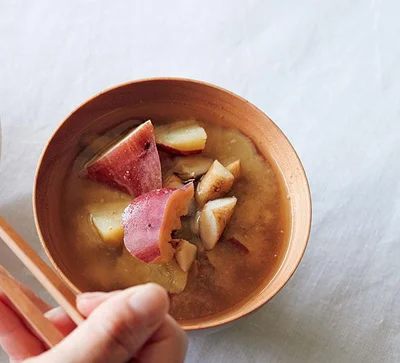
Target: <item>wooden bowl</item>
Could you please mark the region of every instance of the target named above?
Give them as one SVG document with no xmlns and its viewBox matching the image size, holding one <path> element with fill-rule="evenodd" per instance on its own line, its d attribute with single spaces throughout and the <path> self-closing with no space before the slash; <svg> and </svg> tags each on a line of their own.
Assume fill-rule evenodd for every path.
<svg viewBox="0 0 400 363">
<path fill-rule="evenodd" d="M 63 209 L 60 201 L 62 184 L 66 177 L 69 166 L 81 149 L 78 141 L 85 132 L 101 133 L 129 118 L 140 119 L 176 118 L 193 117 L 229 127 L 238 129 L 252 140 L 262 155 L 271 163 L 286 185 L 288 196 L 290 201 L 291 223 L 287 252 L 278 271 L 272 280 L 267 280 L 250 296 L 238 306 L 212 316 L 181 322 L 182 327 L 188 330 L 199 329 L 217 326 L 237 319 L 255 310 L 271 299 L 288 281 L 296 269 L 305 251 L 309 235 L 311 222 L 311 203 L 308 182 L 300 160 L 290 143 L 280 130 L 266 115 L 253 105 L 242 98 L 228 91 L 206 83 L 185 79 L 162 78 L 135 81 L 118 86 L 98 94 L 72 112 L 60 125 L 47 144 L 39 162 L 34 187 L 34 209 L 36 226 L 44 248 L 52 264 L 74 291 L 80 292 L 76 285 L 81 277 L 66 269 L 56 248 L 58 241 L 62 241 L 61 234 L 60 219 Z"/>
</svg>

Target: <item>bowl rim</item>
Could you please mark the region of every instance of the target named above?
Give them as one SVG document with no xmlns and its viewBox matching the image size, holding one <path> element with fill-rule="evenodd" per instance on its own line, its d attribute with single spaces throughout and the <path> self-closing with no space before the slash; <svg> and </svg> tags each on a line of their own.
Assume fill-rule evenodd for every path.
<svg viewBox="0 0 400 363">
<path fill-rule="evenodd" d="M 235 321 L 258 310 L 278 294 L 285 286 L 293 276 L 303 258 L 308 245 L 311 231 L 312 221 L 312 200 L 309 182 L 303 165 L 294 147 L 286 135 L 268 115 L 252 103 L 241 96 L 220 86 L 203 81 L 182 77 L 150 77 L 124 82 L 107 88 L 97 93 L 78 105 L 59 123 L 48 139 L 44 147 L 38 160 L 34 177 L 32 200 L 33 212 L 35 225 L 42 247 L 45 252 L 47 257 L 55 270 L 61 277 L 66 284 L 77 294 L 82 292 L 68 279 L 55 262 L 45 242 L 45 239 L 42 233 L 37 212 L 37 198 L 38 178 L 42 164 L 48 149 L 53 139 L 65 122 L 76 112 L 94 99 L 104 94 L 125 86 L 144 83 L 173 81 L 178 82 L 186 82 L 208 87 L 227 94 L 245 103 L 256 111 L 260 113 L 270 121 L 272 125 L 284 138 L 290 147 L 300 168 L 298 168 L 305 182 L 306 199 L 307 205 L 305 209 L 307 225 L 305 227 L 305 242 L 301 249 L 297 259 L 290 269 L 290 273 L 282 285 L 275 289 L 269 297 L 260 300 L 251 310 L 235 314 L 228 316 L 221 320 L 202 324 L 186 321 L 178 322 L 184 330 L 188 331 L 201 330 L 221 326 Z"/>
</svg>

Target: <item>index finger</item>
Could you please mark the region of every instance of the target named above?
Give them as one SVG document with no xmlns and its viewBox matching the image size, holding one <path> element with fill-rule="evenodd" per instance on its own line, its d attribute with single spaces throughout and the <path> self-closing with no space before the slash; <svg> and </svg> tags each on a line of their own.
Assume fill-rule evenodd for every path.
<svg viewBox="0 0 400 363">
<path fill-rule="evenodd" d="M 38 338 L 36 338 L 12 309 L 0 300 L 0 314 L 1 318 L 0 323 L 0 345 L 9 356 L 10 360 L 17 361 L 29 358 L 30 357 L 38 355 L 45 351 L 45 348 Z"/>
</svg>

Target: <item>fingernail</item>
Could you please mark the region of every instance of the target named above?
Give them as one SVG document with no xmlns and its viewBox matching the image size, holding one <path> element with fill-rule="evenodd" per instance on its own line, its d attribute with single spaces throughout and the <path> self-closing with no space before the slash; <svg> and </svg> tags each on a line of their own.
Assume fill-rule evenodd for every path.
<svg viewBox="0 0 400 363">
<path fill-rule="evenodd" d="M 101 292 L 86 292 L 88 293 L 83 293 L 77 296 L 77 300 L 81 301 L 86 300 L 90 300 L 104 297 L 109 293 Z"/>
<path fill-rule="evenodd" d="M 44 313 L 44 316 L 48 319 L 56 319 L 60 317 L 65 315 L 65 314 L 64 310 L 60 307 L 56 307 Z"/>
<path fill-rule="evenodd" d="M 134 292 L 130 297 L 129 305 L 133 308 L 138 319 L 142 320 L 147 325 L 153 325 L 159 322 L 167 314 L 169 307 L 169 302 L 167 294 L 163 288 L 156 284 L 152 283 L 136 287 Z"/>
</svg>

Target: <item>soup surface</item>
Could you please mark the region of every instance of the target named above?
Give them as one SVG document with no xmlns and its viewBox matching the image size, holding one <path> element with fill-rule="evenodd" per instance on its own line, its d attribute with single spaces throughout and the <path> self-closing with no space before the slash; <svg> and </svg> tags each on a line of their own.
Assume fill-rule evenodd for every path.
<svg viewBox="0 0 400 363">
<path fill-rule="evenodd" d="M 250 140 L 238 131 L 205 123 L 201 123 L 207 133 L 207 144 L 202 154 L 218 160 L 224 165 L 236 160 L 241 159 L 241 177 L 236 181 L 227 196 L 237 196 L 237 203 L 232 217 L 219 242 L 211 251 L 203 251 L 199 237 L 191 232 L 188 217 L 182 217 L 182 230 L 173 233 L 175 238 L 184 238 L 198 246 L 197 258 L 187 274 L 182 271 L 175 259 L 165 264 L 146 264 L 136 259 L 123 247 L 114 248 L 104 243 L 93 225 L 90 212 L 94 205 L 116 204 L 124 206 L 129 204 L 132 197 L 101 184 L 79 177 L 79 173 L 90 159 L 111 139 L 132 128 L 132 122 L 128 122 L 93 140 L 81 140 L 85 144 L 90 144 L 77 157 L 72 165 L 64 184 L 62 226 L 65 240 L 58 245 L 66 269 L 81 277 L 80 281 L 74 281 L 79 289 L 86 291 L 122 289 L 131 286 L 152 281 L 164 286 L 171 294 L 171 314 L 178 320 L 183 320 L 207 316 L 229 308 L 239 303 L 259 287 L 261 283 L 272 278 L 278 269 L 286 251 L 286 242 L 290 224 L 285 190 L 270 164 L 258 154 L 256 149 Z M 164 176 L 173 161 L 167 154 L 159 152 Z"/>
</svg>

